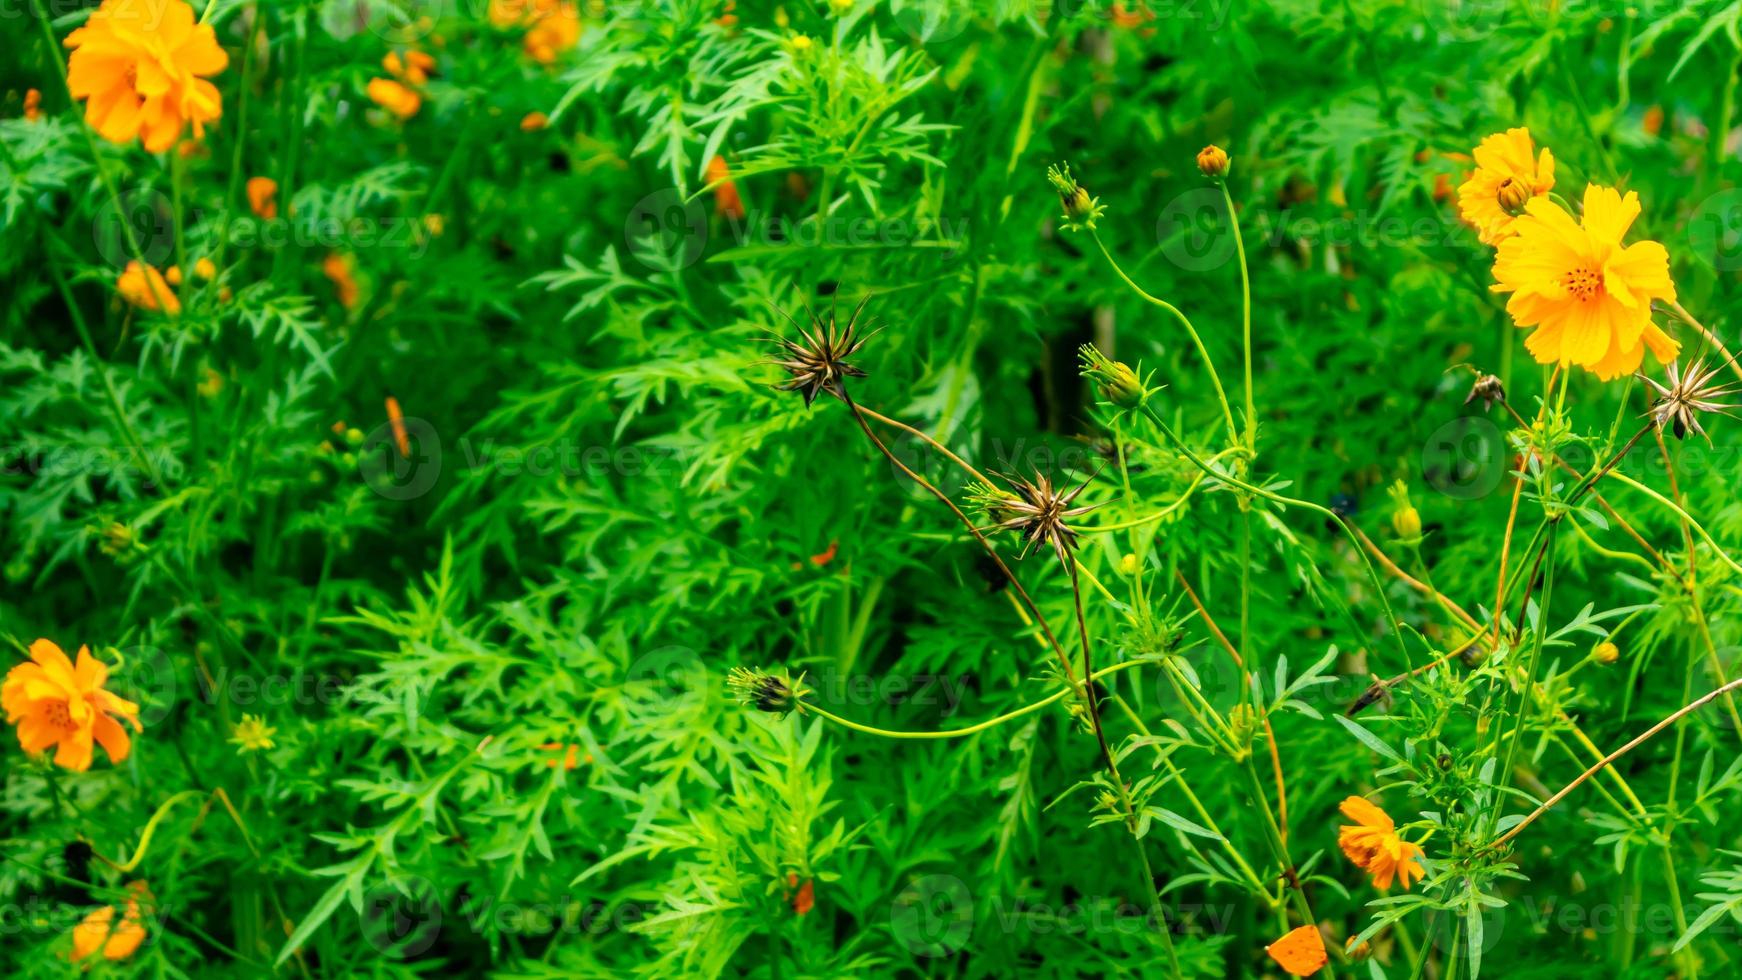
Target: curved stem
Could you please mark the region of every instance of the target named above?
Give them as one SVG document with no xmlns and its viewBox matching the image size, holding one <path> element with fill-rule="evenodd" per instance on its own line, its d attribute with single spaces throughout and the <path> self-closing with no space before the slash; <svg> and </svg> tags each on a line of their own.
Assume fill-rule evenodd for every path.
<svg viewBox="0 0 1742 980">
<path fill-rule="evenodd" d="M 1068 686 L 1040 700 L 986 721 L 962 728 L 936 731 L 899 731 L 882 729 L 852 721 L 832 713 L 810 702 L 800 702 L 800 712 L 809 712 L 848 729 L 866 734 L 895 739 L 946 739 L 970 736 L 1036 712 L 1065 698 L 1073 692 Z M 1098 670 L 1091 678 L 1097 680 L 1124 670 L 1150 663 L 1150 661 L 1127 661 Z"/>
<path fill-rule="evenodd" d="M 1091 231 L 1091 236 L 1113 270 L 1140 298 L 1171 313 L 1184 327 L 1205 364 L 1223 412 L 1230 442 L 1238 445 L 1240 439 L 1225 391 L 1213 361 L 1189 318 L 1175 306 L 1146 292 L 1124 272 L 1095 232 Z"/>
</svg>

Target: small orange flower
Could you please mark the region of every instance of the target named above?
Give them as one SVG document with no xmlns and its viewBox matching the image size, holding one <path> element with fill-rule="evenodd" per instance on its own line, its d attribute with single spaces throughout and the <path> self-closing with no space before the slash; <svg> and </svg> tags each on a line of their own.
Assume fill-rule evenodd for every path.
<svg viewBox="0 0 1742 980">
<path fill-rule="evenodd" d="M 360 288 L 354 276 L 354 260 L 349 256 L 342 253 L 335 252 L 329 254 L 323 262 L 322 271 L 334 285 L 338 300 L 348 310 L 355 309 L 360 299 Z"/>
<path fill-rule="evenodd" d="M 1458 189 L 1460 213 L 1477 231 L 1480 240 L 1485 244 L 1496 245 L 1511 235 L 1519 208 L 1509 209 L 1501 203 L 1501 194 L 1519 195 L 1526 201 L 1546 194 L 1554 187 L 1554 159 L 1545 147 L 1537 157 L 1528 129 L 1520 127 L 1486 137 L 1473 151 L 1477 168 Z"/>
<path fill-rule="evenodd" d="M 57 645 L 47 639 L 39 639 L 30 646 L 32 662 L 13 666 L 0 686 L 0 707 L 4 708 L 9 723 L 15 724 L 22 749 L 34 755 L 56 745 L 55 764 L 74 771 L 88 771 L 93 759 L 93 741 L 103 747 L 113 764 L 125 761 L 130 751 L 130 738 L 115 716 L 126 719 L 139 731 L 138 706 L 103 689 L 109 670 L 84 647 L 79 648 L 75 665 Z"/>
<path fill-rule="evenodd" d="M 734 182 L 729 179 L 730 169 L 724 157 L 716 155 L 709 163 L 706 172 L 706 179 L 711 184 L 715 184 L 714 190 L 717 213 L 734 220 L 741 220 L 745 214 L 741 197 Z"/>
<path fill-rule="evenodd" d="M 402 120 L 415 116 L 421 107 L 422 97 L 416 92 L 401 83 L 389 79 L 373 78 L 367 83 L 366 92 L 370 99 Z"/>
<path fill-rule="evenodd" d="M 1512 293 L 1506 307 L 1519 328 L 1534 328 L 1525 345 L 1539 363 L 1577 364 L 1606 381 L 1638 370 L 1647 346 L 1662 364 L 1674 360 L 1680 345 L 1651 321 L 1652 301 L 1676 299 L 1666 248 L 1655 240 L 1624 246 L 1621 242 L 1641 210 L 1637 194 L 1589 184 L 1579 222 L 1552 201 L 1537 197 L 1513 226 L 1515 234 L 1500 244 L 1494 268 L 1494 291 Z"/>
<path fill-rule="evenodd" d="M 39 90 L 32 88 L 26 91 L 23 102 L 23 118 L 32 122 L 38 121 L 42 115 L 40 107 L 41 95 Z"/>
<path fill-rule="evenodd" d="M 144 265 L 135 260 L 129 262 L 117 280 L 117 291 L 126 302 L 138 308 L 154 311 L 163 311 L 173 315 L 180 313 L 180 303 L 169 282 L 155 267 Z"/>
<path fill-rule="evenodd" d="M 1358 822 L 1354 825 L 1344 825 L 1339 829 L 1338 842 L 1343 852 L 1352 862 L 1372 876 L 1375 886 L 1381 890 L 1388 890 L 1394 877 L 1408 890 L 1412 873 L 1418 879 L 1426 874 L 1417 859 L 1424 855 L 1420 847 L 1401 839 L 1391 818 L 1375 804 L 1361 797 L 1349 796 L 1338 807 L 1344 815 Z"/>
<path fill-rule="evenodd" d="M 86 100 L 86 121 L 109 141 L 124 145 L 142 136 L 145 149 L 152 153 L 169 150 L 190 123 L 196 139 L 204 135 L 204 125 L 221 116 L 221 94 L 208 78 L 226 68 L 228 60 L 210 25 L 196 25 L 192 8 L 182 0 L 104 0 L 83 27 L 72 32 L 63 43 L 73 50 L 68 63 L 68 84 L 73 98 Z"/>
<path fill-rule="evenodd" d="M 520 129 L 525 132 L 531 132 L 545 129 L 549 124 L 549 117 L 543 112 L 533 111 L 524 116 L 520 122 Z"/>
<path fill-rule="evenodd" d="M 278 188 L 277 182 L 272 177 L 256 176 L 248 179 L 246 183 L 246 194 L 251 210 L 260 218 L 270 220 L 276 218 L 278 211 L 276 196 Z"/>
<path fill-rule="evenodd" d="M 574 743 L 551 742 L 538 745 L 538 750 L 549 753 L 553 756 L 545 762 L 546 768 L 555 769 L 559 761 L 555 754 L 561 753 L 561 760 L 562 768 L 566 771 L 573 771 L 583 762 L 590 763 L 594 760 L 590 752 L 583 761 L 579 755 L 581 745 Z"/>
<path fill-rule="evenodd" d="M 119 961 L 130 957 L 144 941 L 148 932 L 143 923 L 142 901 L 148 905 L 152 897 L 145 880 L 131 882 L 120 924 L 114 925 L 114 907 L 106 905 L 92 910 L 72 931 L 73 948 L 70 959 L 75 962 L 85 959 L 100 949 L 104 958 L 111 961 Z"/>
</svg>

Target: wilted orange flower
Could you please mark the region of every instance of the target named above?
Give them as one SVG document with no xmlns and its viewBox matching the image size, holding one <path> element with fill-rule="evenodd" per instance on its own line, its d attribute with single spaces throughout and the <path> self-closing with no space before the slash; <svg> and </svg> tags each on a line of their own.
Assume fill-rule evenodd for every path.
<svg viewBox="0 0 1742 980">
<path fill-rule="evenodd" d="M 1361 797 L 1349 796 L 1338 807 L 1344 815 L 1358 822 L 1354 825 L 1344 825 L 1339 829 L 1338 842 L 1344 854 L 1356 865 L 1370 874 L 1377 889 L 1388 890 L 1395 876 L 1407 891 L 1410 886 L 1410 875 L 1420 878 L 1426 874 L 1417 859 L 1423 855 L 1421 848 L 1400 838 L 1391 818 L 1376 805 Z"/>
<path fill-rule="evenodd" d="M 130 750 L 130 738 L 115 716 L 125 718 L 139 731 L 138 706 L 103 689 L 108 668 L 91 655 L 87 647 L 79 647 L 76 666 L 55 643 L 40 638 L 30 646 L 31 662 L 13 666 L 0 686 L 0 706 L 16 729 L 22 749 L 34 754 L 56 745 L 55 764 L 74 771 L 88 771 L 93 759 L 93 740 L 101 745 L 114 764 L 126 760 Z"/>
<path fill-rule="evenodd" d="M 1486 137 L 1473 151 L 1477 168 L 1458 189 L 1460 214 L 1475 228 L 1483 244 L 1496 245 L 1512 234 L 1516 214 L 1522 210 L 1525 202 L 1548 193 L 1554 187 L 1554 159 L 1546 147 L 1537 157 L 1528 129 L 1520 127 Z M 1502 205 L 1502 191 L 1508 196 L 1507 204 Z"/>
<path fill-rule="evenodd" d="M 421 107 L 422 98 L 417 92 L 393 80 L 381 78 L 373 78 L 367 83 L 366 92 L 369 98 L 402 120 L 414 117 Z"/>
<path fill-rule="evenodd" d="M 204 124 L 216 120 L 222 111 L 219 90 L 206 79 L 227 67 L 227 55 L 217 42 L 211 25 L 196 25 L 192 8 L 182 0 L 105 0 L 82 27 L 72 32 L 63 43 L 73 50 L 69 60 L 68 84 L 73 98 L 86 100 L 86 120 L 109 141 L 126 145 L 141 135 L 148 152 L 163 152 L 172 146 L 190 122 L 196 139 L 204 134 Z"/>
<path fill-rule="evenodd" d="M 117 280 L 117 290 L 126 302 L 138 308 L 155 311 L 164 311 L 172 315 L 180 313 L 180 303 L 170 284 L 156 268 L 134 260 L 129 262 Z"/>
<path fill-rule="evenodd" d="M 72 931 L 73 948 L 70 959 L 75 963 L 100 950 L 104 958 L 111 961 L 124 960 L 133 954 L 146 938 L 147 931 L 143 923 L 142 901 L 149 904 L 151 897 L 146 881 L 140 880 L 130 883 L 120 924 L 113 924 L 115 907 L 106 905 L 92 910 Z"/>
<path fill-rule="evenodd" d="M 706 172 L 706 181 L 714 185 L 716 212 L 734 220 L 741 220 L 745 214 L 741 198 L 734 182 L 728 179 L 730 175 L 729 165 L 723 156 L 715 155 L 709 163 Z"/>
<path fill-rule="evenodd" d="M 276 194 L 278 189 L 277 181 L 269 177 L 257 176 L 248 179 L 245 186 L 246 195 L 251 209 L 258 217 L 269 220 L 276 218 L 277 210 Z"/>
<path fill-rule="evenodd" d="M 26 91 L 23 101 L 23 118 L 33 122 L 39 120 L 42 114 L 40 108 L 41 92 L 34 87 Z"/>
<path fill-rule="evenodd" d="M 1501 243 L 1494 268 L 1495 292 L 1511 292 L 1506 308 L 1520 328 L 1536 327 L 1525 345 L 1539 363 L 1579 364 L 1606 380 L 1636 371 L 1648 346 L 1660 362 L 1669 363 L 1679 351 L 1679 345 L 1651 321 L 1651 301 L 1676 299 L 1665 247 L 1653 240 L 1622 246 L 1622 240 L 1641 209 L 1636 192 L 1622 196 L 1615 189 L 1591 185 L 1585 190 L 1581 222 L 1547 199 L 1535 199 L 1514 226 L 1515 236 Z"/>
<path fill-rule="evenodd" d="M 1329 962 L 1321 933 L 1316 925 L 1309 923 L 1292 930 L 1265 948 L 1266 953 L 1287 972 L 1296 976 L 1309 976 L 1321 969 Z"/>
<path fill-rule="evenodd" d="M 334 285 L 338 300 L 348 310 L 355 309 L 360 298 L 360 289 L 354 275 L 354 260 L 349 256 L 339 252 L 329 253 L 322 266 L 323 272 Z"/>
</svg>

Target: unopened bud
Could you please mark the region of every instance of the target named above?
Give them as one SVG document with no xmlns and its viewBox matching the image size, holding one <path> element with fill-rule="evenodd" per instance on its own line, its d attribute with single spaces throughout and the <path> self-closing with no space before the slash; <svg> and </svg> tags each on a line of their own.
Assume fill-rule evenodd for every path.
<svg viewBox="0 0 1742 980">
<path fill-rule="evenodd" d="M 1197 154 L 1196 161 L 1198 168 L 1203 175 L 1212 179 L 1221 179 L 1227 174 L 1230 164 L 1230 159 L 1227 153 L 1220 147 L 1212 144 L 1205 147 Z"/>
</svg>

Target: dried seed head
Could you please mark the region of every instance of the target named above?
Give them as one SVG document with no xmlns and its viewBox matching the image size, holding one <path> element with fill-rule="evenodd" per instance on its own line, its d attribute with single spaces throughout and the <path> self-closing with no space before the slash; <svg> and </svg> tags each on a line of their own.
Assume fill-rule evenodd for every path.
<svg viewBox="0 0 1742 980">
<path fill-rule="evenodd" d="M 848 377 L 866 377 L 865 372 L 847 362 L 847 358 L 857 353 L 869 337 L 855 337 L 858 319 L 869 299 L 868 295 L 856 308 L 844 328 L 838 327 L 835 312 L 831 309 L 826 322 L 807 310 L 811 323 L 808 329 L 787 316 L 800 333 L 798 341 L 777 336 L 773 339 L 781 347 L 784 358 L 770 361 L 790 374 L 790 380 L 773 386 L 778 390 L 801 391 L 808 409 L 820 393 L 825 392 L 844 399 L 843 381 Z"/>
<path fill-rule="evenodd" d="M 1230 163 L 1230 159 L 1227 153 L 1220 147 L 1212 144 L 1203 148 L 1197 155 L 1196 160 L 1198 168 L 1203 175 L 1215 180 L 1219 180 L 1227 174 Z"/>
<path fill-rule="evenodd" d="M 1495 403 L 1505 403 L 1505 394 L 1503 384 L 1497 376 L 1490 374 L 1479 374 L 1464 402 L 1467 405 L 1480 398 L 1483 402 L 1485 410 L 1492 408 Z"/>
<path fill-rule="evenodd" d="M 727 685 L 739 702 L 765 712 L 785 715 L 799 707 L 801 698 L 811 693 L 803 684 L 803 674 L 795 681 L 768 673 L 759 668 L 734 667 L 728 674 Z"/>
<path fill-rule="evenodd" d="M 1074 230 L 1085 228 L 1093 230 L 1098 219 L 1105 211 L 1096 198 L 1091 197 L 1087 190 L 1072 177 L 1068 163 L 1049 167 L 1047 177 L 1059 194 L 1064 213 L 1062 217 L 1067 229 Z"/>
<path fill-rule="evenodd" d="M 1051 546 L 1062 564 L 1069 568 L 1078 533 L 1066 523 L 1066 519 L 1088 513 L 1094 506 L 1073 507 L 1073 503 L 1093 477 L 1071 490 L 1062 492 L 1055 488 L 1048 477 L 1038 474 L 1034 481 L 1005 476 L 1014 493 L 1001 495 L 997 503 L 997 512 L 991 507 L 986 508 L 995 520 L 1000 512 L 1004 516 L 995 524 L 997 528 L 1018 531 L 1025 545 L 1020 556 L 1025 558 L 1037 544 L 1044 543 Z"/>
<path fill-rule="evenodd" d="M 1703 413 L 1731 415 L 1729 410 L 1737 406 L 1721 401 L 1738 391 L 1736 386 L 1718 383 L 1717 376 L 1722 365 L 1696 361 L 1683 372 L 1678 360 L 1666 367 L 1667 385 L 1640 374 L 1636 375 L 1657 395 L 1647 414 L 1658 429 L 1670 428 L 1678 439 L 1683 439 L 1690 430 L 1711 442 L 1710 438 L 1699 423 L 1698 416 Z"/>
</svg>

